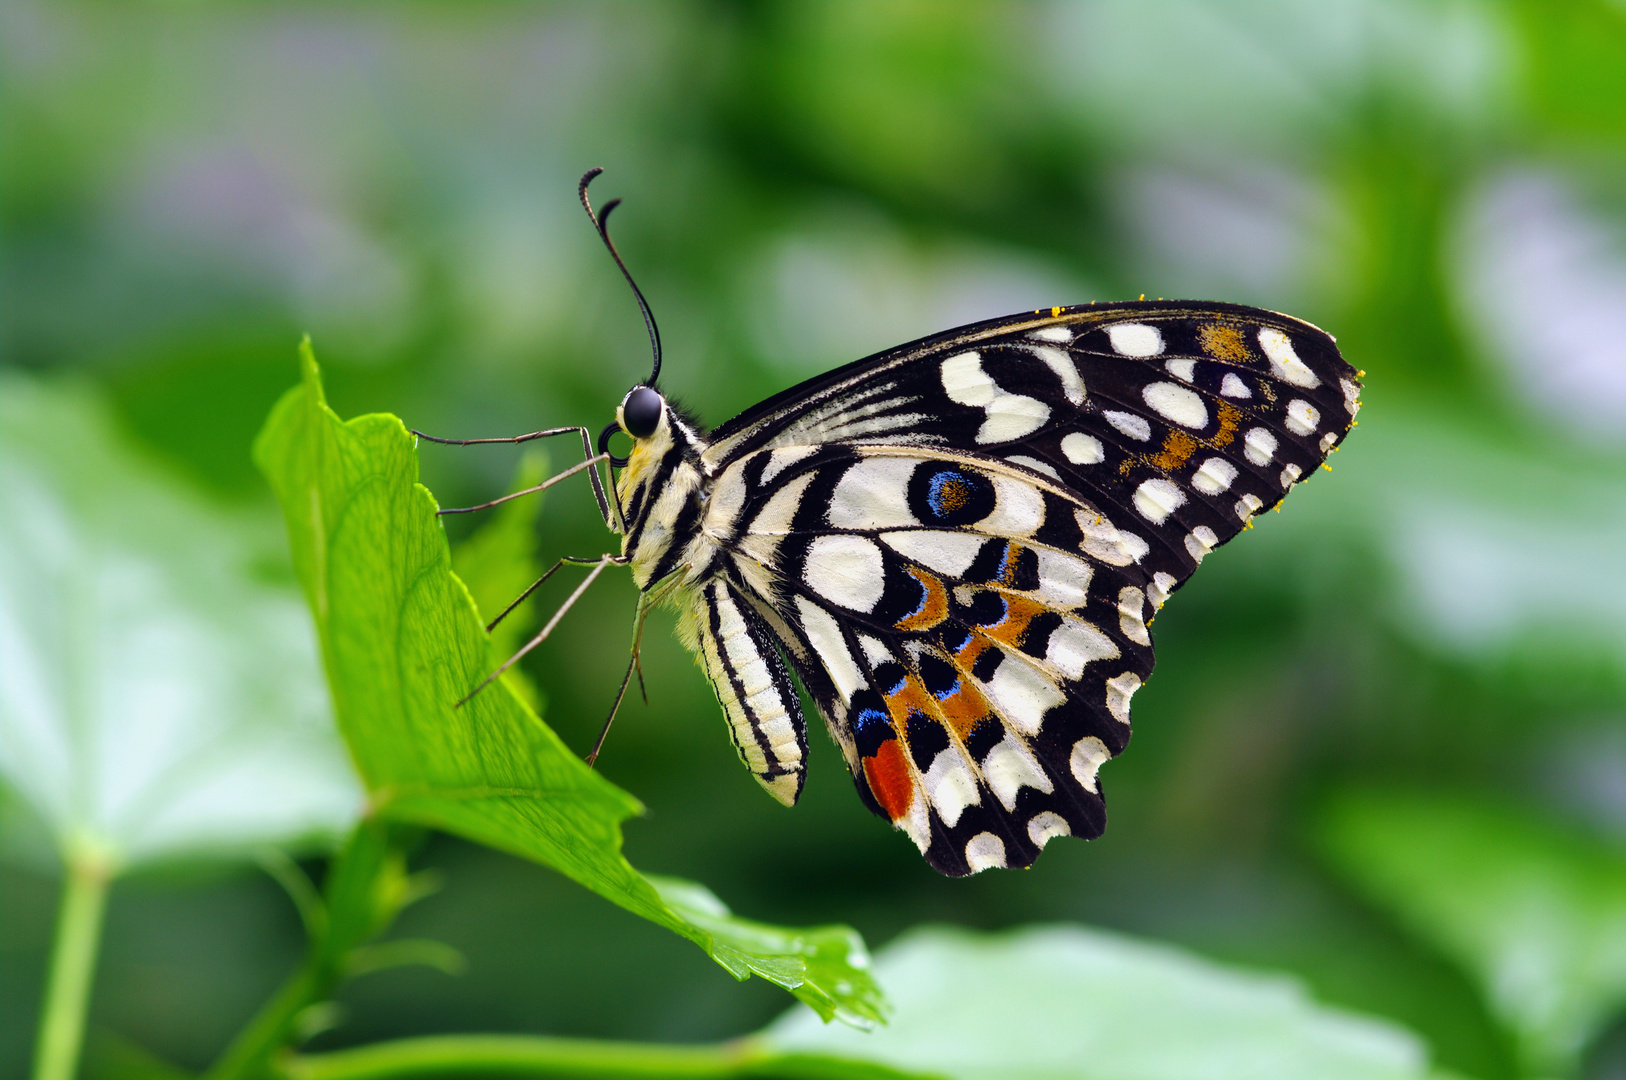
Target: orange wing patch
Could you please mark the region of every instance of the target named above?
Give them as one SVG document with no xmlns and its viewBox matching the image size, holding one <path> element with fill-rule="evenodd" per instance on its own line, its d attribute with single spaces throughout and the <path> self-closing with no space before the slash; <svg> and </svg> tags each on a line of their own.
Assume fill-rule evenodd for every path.
<svg viewBox="0 0 1626 1080">
<path fill-rule="evenodd" d="M 1248 362 L 1251 358 L 1242 330 L 1236 326 L 1223 323 L 1207 323 L 1198 330 L 1198 337 L 1201 347 L 1211 356 L 1218 360 L 1242 363 Z"/>
<path fill-rule="evenodd" d="M 900 631 L 921 631 L 928 630 L 942 622 L 948 615 L 948 605 L 946 591 L 940 580 L 934 576 L 913 566 L 907 566 L 905 570 L 923 586 L 924 596 L 920 606 L 916 611 L 900 619 L 894 624 Z"/>
</svg>

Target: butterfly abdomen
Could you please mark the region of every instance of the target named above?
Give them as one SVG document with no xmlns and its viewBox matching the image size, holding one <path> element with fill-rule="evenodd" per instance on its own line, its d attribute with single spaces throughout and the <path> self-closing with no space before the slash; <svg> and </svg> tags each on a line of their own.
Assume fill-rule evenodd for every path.
<svg viewBox="0 0 1626 1080">
<path fill-rule="evenodd" d="M 691 611 L 700 660 L 724 710 L 733 743 L 741 759 L 761 785 L 782 804 L 794 805 L 803 785 L 806 752 L 805 723 L 797 694 L 769 630 L 737 591 L 723 578 L 714 578 L 696 593 Z"/>
</svg>

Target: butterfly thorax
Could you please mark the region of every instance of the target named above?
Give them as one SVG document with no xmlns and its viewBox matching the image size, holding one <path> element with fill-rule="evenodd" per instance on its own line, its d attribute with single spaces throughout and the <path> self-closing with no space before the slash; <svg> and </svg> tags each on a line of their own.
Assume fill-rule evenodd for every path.
<svg viewBox="0 0 1626 1080">
<path fill-rule="evenodd" d="M 644 590 L 683 566 L 697 534 L 712 485 L 699 456 L 710 443 L 696 427 L 667 405 L 653 434 L 636 440 L 617 481 L 617 491 L 624 518 L 622 553 L 629 561 L 636 585 Z"/>
</svg>

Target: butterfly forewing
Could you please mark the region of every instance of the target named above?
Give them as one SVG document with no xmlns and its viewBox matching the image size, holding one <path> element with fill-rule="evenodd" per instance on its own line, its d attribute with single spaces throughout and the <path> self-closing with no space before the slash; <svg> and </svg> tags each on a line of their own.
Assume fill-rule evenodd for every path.
<svg viewBox="0 0 1626 1080">
<path fill-rule="evenodd" d="M 1059 309 L 980 324 L 892 350 L 789 390 L 715 431 L 700 460 L 715 484 L 699 541 L 717 549 L 704 571 L 728 581 L 700 591 L 713 626 L 728 612 L 742 663 L 779 641 L 842 747 L 864 802 L 909 835 L 938 870 L 958 875 L 993 866 L 1026 866 L 1054 835 L 1096 836 L 1105 825 L 1097 769 L 1129 740 L 1129 700 L 1153 669 L 1148 619 L 1203 558 L 1315 469 L 1349 429 L 1358 405 L 1357 375 L 1323 331 L 1284 316 L 1230 305 L 1144 303 Z M 755 771 L 768 784 L 774 754 L 740 741 L 753 729 L 744 686 L 717 681 L 732 670 L 723 637 L 713 636 L 704 655 L 742 749 L 763 750 Z"/>
</svg>

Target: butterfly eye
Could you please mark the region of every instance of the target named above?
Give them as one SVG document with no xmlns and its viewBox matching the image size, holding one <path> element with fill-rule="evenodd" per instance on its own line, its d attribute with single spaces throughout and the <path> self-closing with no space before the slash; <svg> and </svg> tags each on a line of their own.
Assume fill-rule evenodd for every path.
<svg viewBox="0 0 1626 1080">
<path fill-rule="evenodd" d="M 639 386 L 632 390 L 622 404 L 622 425 L 628 434 L 637 439 L 647 438 L 655 432 L 664 409 L 664 401 L 658 392 L 646 386 Z"/>
</svg>

